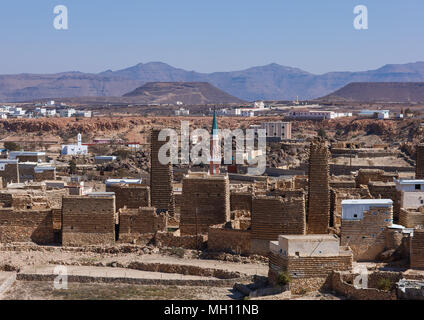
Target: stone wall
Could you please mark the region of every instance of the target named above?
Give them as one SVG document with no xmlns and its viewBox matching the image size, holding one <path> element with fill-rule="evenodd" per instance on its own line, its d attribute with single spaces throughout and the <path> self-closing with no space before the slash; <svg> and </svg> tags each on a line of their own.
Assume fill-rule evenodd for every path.
<svg viewBox="0 0 424 320">
<path fill-rule="evenodd" d="M 331 189 L 330 196 L 330 225 L 338 230 L 339 230 L 341 226 L 342 208 L 342 201 L 352 199 L 371 199 L 371 196 L 367 188 L 340 188 L 338 189 Z"/>
<path fill-rule="evenodd" d="M 298 234 L 303 235 L 306 231 L 305 204 L 305 200 L 304 196 L 285 197 L 281 196 L 255 196 L 253 200 L 251 224 L 251 253 L 266 254 L 269 250 L 269 241 L 277 241 L 279 235 L 290 235 Z"/>
<path fill-rule="evenodd" d="M 152 207 L 142 207 L 144 208 L 132 209 L 128 209 L 124 208 L 119 210 L 119 240 L 128 242 L 132 242 L 138 238 L 141 234 L 150 233 L 154 233 L 160 231 L 167 231 L 168 217 L 167 213 L 162 212 L 158 214 L 156 212 L 156 208 Z"/>
<path fill-rule="evenodd" d="M 33 242 L 42 245 L 49 244 L 53 244 L 55 241 L 53 229 L 53 215 L 51 209 L 37 210 L 18 210 L 14 208 L 2 208 L 0 211 L 0 243 L 23 242 Z"/>
<path fill-rule="evenodd" d="M 18 183 L 20 182 L 19 177 L 18 163 L 13 163 L 13 161 L 10 162 L 12 163 L 5 163 L 3 168 L 0 168 L 0 176 L 2 180 L 3 187 L 6 187 L 8 183 Z"/>
<path fill-rule="evenodd" d="M 411 239 L 411 247 L 410 256 L 411 268 L 414 269 L 424 269 L 424 230 L 414 230 L 414 235 Z"/>
<path fill-rule="evenodd" d="M 341 246 L 349 246 L 352 250 L 354 255 L 354 259 L 358 261 L 370 261 L 375 260 L 378 255 L 385 250 L 385 233 L 386 227 L 392 225 L 393 213 L 392 208 L 378 207 L 371 207 L 369 211 L 364 211 L 363 218 L 360 220 L 342 220 L 341 233 Z"/>
<path fill-rule="evenodd" d="M 243 230 L 230 228 L 226 228 L 223 224 L 209 227 L 208 236 L 208 250 L 214 252 L 231 252 L 246 255 L 250 253 L 250 230 Z"/>
<path fill-rule="evenodd" d="M 282 270 L 288 272 L 292 279 L 319 278 L 325 278 L 333 271 L 343 271 L 352 269 L 353 260 L 352 253 L 346 248 L 340 248 L 342 249 L 339 256 L 325 256 L 315 257 L 311 256 L 307 257 L 289 257 L 277 254 L 271 252 L 269 255 L 269 272 L 268 276 L 270 283 L 277 284 L 279 275 Z"/>
<path fill-rule="evenodd" d="M 401 208 L 400 211 L 399 220 L 399 224 L 406 227 L 407 228 L 415 228 L 418 226 L 423 226 L 424 228 L 424 212 L 419 211 L 421 210 L 409 209 Z"/>
<path fill-rule="evenodd" d="M 34 172 L 34 178 L 33 180 L 37 182 L 40 182 L 48 180 L 56 180 L 56 171 L 55 169 L 53 170 L 46 170 L 39 172 Z"/>
<path fill-rule="evenodd" d="M 180 230 L 182 235 L 191 235 L 203 233 L 207 233 L 210 226 L 226 222 L 230 220 L 230 201 L 229 180 L 228 176 L 220 175 L 211 176 L 202 173 L 198 174 L 191 173 L 183 178 L 183 191 L 180 218 Z"/>
<path fill-rule="evenodd" d="M 80 196 L 64 196 L 62 203 L 62 244 L 65 246 L 79 246 L 100 244 L 113 244 L 115 241 L 115 225 L 116 221 L 115 212 L 115 196 L 102 197 Z"/>
<path fill-rule="evenodd" d="M 116 210 L 126 207 L 129 209 L 137 209 L 140 207 L 151 207 L 150 194 L 150 187 L 148 186 L 138 185 L 116 184 L 106 186 L 106 192 L 115 192 L 116 206 Z"/>
<path fill-rule="evenodd" d="M 401 205 L 401 192 L 396 189 L 396 184 L 393 182 L 386 182 L 370 181 L 368 185 L 369 190 L 371 195 L 374 199 L 391 199 L 393 202 L 393 218 L 395 223 L 399 223 L 399 216 Z"/>
<path fill-rule="evenodd" d="M 167 211 L 170 216 L 174 216 L 175 212 L 175 202 L 173 190 L 173 173 L 172 164 L 170 163 L 166 165 L 161 164 L 159 160 L 159 151 L 162 146 L 168 142 L 164 141 L 159 141 L 158 139 L 160 131 L 159 129 L 153 129 L 151 133 L 151 161 L 150 182 L 151 202 L 151 206 L 158 208 L 156 209 Z"/>
<path fill-rule="evenodd" d="M 252 212 L 252 193 L 248 192 L 236 192 L 232 191 L 230 197 L 230 205 L 231 211 L 238 210 L 246 210 L 244 211 Z"/>
<path fill-rule="evenodd" d="M 308 211 L 307 222 L 308 222 L 307 231 L 310 234 L 326 234 L 328 230 L 330 218 L 330 201 L 329 178 L 329 166 L 328 161 L 330 157 L 328 146 L 325 142 L 313 141 L 310 146 L 309 165 L 308 207 Z"/>
</svg>

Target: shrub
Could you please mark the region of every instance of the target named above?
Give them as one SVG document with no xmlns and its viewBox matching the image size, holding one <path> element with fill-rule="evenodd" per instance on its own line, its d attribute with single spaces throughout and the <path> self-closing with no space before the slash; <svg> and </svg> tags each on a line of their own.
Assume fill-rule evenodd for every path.
<svg viewBox="0 0 424 320">
<path fill-rule="evenodd" d="M 278 282 L 277 280 L 278 285 L 283 286 L 284 286 L 290 283 L 291 279 L 291 278 L 290 274 L 286 271 L 282 271 L 281 273 L 280 271 L 278 278 Z"/>
<path fill-rule="evenodd" d="M 4 148 L 10 151 L 17 151 L 21 149 L 19 145 L 13 142 L 5 142 L 4 144 Z"/>
<path fill-rule="evenodd" d="M 390 279 L 386 278 L 380 278 L 377 283 L 377 287 L 379 290 L 390 291 L 391 287 L 392 287 L 392 283 L 391 283 Z"/>
</svg>

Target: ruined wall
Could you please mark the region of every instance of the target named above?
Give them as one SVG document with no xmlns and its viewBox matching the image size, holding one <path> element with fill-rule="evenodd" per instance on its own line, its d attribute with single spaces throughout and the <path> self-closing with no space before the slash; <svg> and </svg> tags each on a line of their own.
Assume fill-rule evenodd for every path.
<svg viewBox="0 0 424 320">
<path fill-rule="evenodd" d="M 139 235 L 149 233 L 154 233 L 160 231 L 167 231 L 168 217 L 167 213 L 163 212 L 159 214 L 156 213 L 156 208 L 152 207 L 142 207 L 144 208 L 132 209 L 123 209 L 119 210 L 119 240 L 129 242 L 131 242 L 139 237 Z"/>
<path fill-rule="evenodd" d="M 226 222 L 230 220 L 230 201 L 229 180 L 227 176 L 221 175 L 212 176 L 200 174 L 191 174 L 183 178 L 183 196 L 180 218 L 180 229 L 182 235 L 207 233 L 210 226 Z"/>
<path fill-rule="evenodd" d="M 252 193 L 246 192 L 241 193 L 232 191 L 231 194 L 230 199 L 231 211 L 238 210 L 246 210 L 244 211 L 252 212 Z"/>
<path fill-rule="evenodd" d="M 298 234 L 302 235 L 306 233 L 305 201 L 304 196 L 300 197 L 284 198 L 280 196 L 255 196 L 253 200 L 251 224 L 251 253 L 266 254 L 269 250 L 269 241 L 277 241 L 279 235 L 291 235 Z"/>
<path fill-rule="evenodd" d="M 372 181 L 389 182 L 393 182 L 393 178 L 398 178 L 399 176 L 398 174 L 394 173 L 388 173 L 381 169 L 359 169 L 357 176 L 355 177 L 356 187 L 358 188 L 362 185 L 367 185 Z"/>
<path fill-rule="evenodd" d="M 39 182 L 45 181 L 48 180 L 56 180 L 56 170 L 45 170 L 41 172 L 34 172 L 34 181 Z"/>
<path fill-rule="evenodd" d="M 393 182 L 383 182 L 371 181 L 368 185 L 369 190 L 371 195 L 374 199 L 391 199 L 393 202 L 393 218 L 395 223 L 399 223 L 399 216 L 401 205 L 401 192 L 396 189 L 396 184 Z"/>
<path fill-rule="evenodd" d="M 136 209 L 140 207 L 150 207 L 151 204 L 150 199 L 150 187 L 146 186 L 138 185 L 129 185 L 125 184 L 119 185 L 115 184 L 113 185 L 108 185 L 106 188 L 106 192 L 115 192 L 116 204 L 116 210 L 126 207 Z"/>
<path fill-rule="evenodd" d="M 110 244 L 115 242 L 115 196 L 103 197 L 73 196 L 64 196 L 62 203 L 62 244 L 65 246 L 76 246 Z"/>
<path fill-rule="evenodd" d="M 308 215 L 307 220 L 308 224 L 307 231 L 310 234 L 326 234 L 328 230 L 330 218 L 330 201 L 329 178 L 329 166 L 328 161 L 330 157 L 328 146 L 325 142 L 320 142 L 316 141 L 311 143 L 310 147 L 309 164 L 308 209 Z"/>
<path fill-rule="evenodd" d="M 33 242 L 41 245 L 48 244 L 53 244 L 55 241 L 53 227 L 53 215 L 51 209 L 37 210 L 18 210 L 14 208 L 2 208 L 0 211 L 0 243 L 23 242 Z"/>
<path fill-rule="evenodd" d="M 376 207 L 371 207 L 369 211 L 364 211 L 362 220 L 342 220 L 341 231 L 341 246 L 349 246 L 352 250 L 354 255 L 354 259 L 358 261 L 368 261 L 375 260 L 379 253 L 383 252 L 385 248 L 385 229 L 392 224 L 393 214 L 392 208 Z"/>
<path fill-rule="evenodd" d="M 418 210 L 401 208 L 399 218 L 399 224 L 406 227 L 407 228 L 415 228 L 418 226 L 423 226 L 424 228 L 424 213 Z"/>
<path fill-rule="evenodd" d="M 0 176 L 2 179 L 3 187 L 6 187 L 8 183 L 20 183 L 19 176 L 18 163 L 1 163 L 0 166 Z"/>
<path fill-rule="evenodd" d="M 414 235 L 411 239 L 411 247 L 410 258 L 411 268 L 414 269 L 424 269 L 424 230 L 414 230 Z"/>
<path fill-rule="evenodd" d="M 151 160 L 150 183 L 151 201 L 151 205 L 157 208 L 157 209 L 167 211 L 170 216 L 174 216 L 175 212 L 175 201 L 173 191 L 173 173 L 172 164 L 162 165 L 159 160 L 159 151 L 162 146 L 168 142 L 164 141 L 159 141 L 158 139 L 160 131 L 159 129 L 153 129 L 151 133 Z"/>
<path fill-rule="evenodd" d="M 209 227 L 208 236 L 208 250 L 214 252 L 231 252 L 239 254 L 250 254 L 250 230 L 242 230 L 238 229 L 226 228 L 222 225 L 217 225 Z"/>
<path fill-rule="evenodd" d="M 418 144 L 416 148 L 416 179 L 424 179 L 424 144 Z"/>
</svg>

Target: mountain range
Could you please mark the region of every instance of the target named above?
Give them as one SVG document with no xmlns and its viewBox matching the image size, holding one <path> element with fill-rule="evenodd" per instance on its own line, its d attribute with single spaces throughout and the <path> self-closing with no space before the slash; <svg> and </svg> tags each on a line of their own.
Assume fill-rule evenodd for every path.
<svg viewBox="0 0 424 320">
<path fill-rule="evenodd" d="M 379 69 L 359 72 L 331 72 L 320 75 L 313 74 L 297 68 L 282 66 L 275 63 L 239 71 L 228 72 L 200 73 L 176 68 L 161 62 L 151 62 L 115 71 L 109 70 L 99 73 L 66 72 L 54 74 L 34 74 L 0 75 L 0 101 L 9 102 L 29 101 L 48 98 L 81 97 L 116 97 L 121 96 L 149 82 L 207 82 L 231 95 L 246 101 L 263 100 L 278 100 L 313 99 L 325 96 L 352 82 L 424 82 L 424 62 L 385 65 Z"/>
</svg>

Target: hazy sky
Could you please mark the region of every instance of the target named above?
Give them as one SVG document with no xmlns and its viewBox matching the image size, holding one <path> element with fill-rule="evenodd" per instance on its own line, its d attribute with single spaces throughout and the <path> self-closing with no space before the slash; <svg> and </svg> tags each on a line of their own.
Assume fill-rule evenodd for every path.
<svg viewBox="0 0 424 320">
<path fill-rule="evenodd" d="M 141 62 L 161 61 L 177 67 L 200 72 L 229 71 L 273 63 L 300 68 L 313 73 L 352 70 L 358 71 L 377 68 L 388 63 L 404 63 L 424 60 L 424 0 L 306 0 L 139 0 L 0 0 L 0 74 L 23 73 L 47 73 L 63 71 L 101 72 L 107 69 L 115 70 L 131 66 Z M 57 5 L 66 5 L 69 11 L 69 29 L 59 31 L 53 28 L 53 8 Z M 353 29 L 354 7 L 361 4 L 366 5 L 369 11 L 369 29 L 360 31 Z"/>
</svg>

